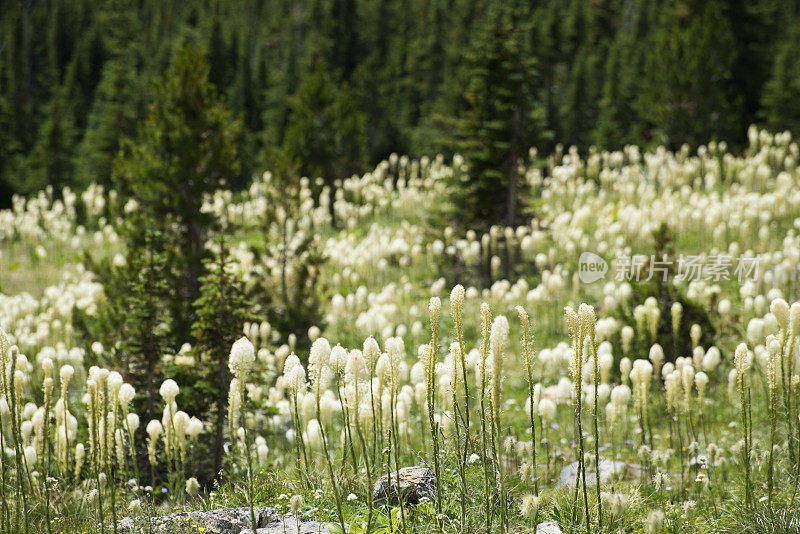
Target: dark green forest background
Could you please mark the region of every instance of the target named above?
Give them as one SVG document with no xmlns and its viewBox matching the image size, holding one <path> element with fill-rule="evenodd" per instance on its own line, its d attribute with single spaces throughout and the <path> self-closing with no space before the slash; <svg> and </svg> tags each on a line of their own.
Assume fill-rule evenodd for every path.
<svg viewBox="0 0 800 534">
<path fill-rule="evenodd" d="M 798 0 L 536 0 L 499 3 L 473 0 L 0 0 L 0 204 L 9 205 L 12 192 L 29 193 L 48 185 L 80 187 L 92 182 L 111 184 L 112 163 L 124 137 L 137 139 L 138 125 L 150 108 L 153 81 L 163 75 L 179 43 L 189 41 L 205 50 L 212 81 L 239 126 L 236 140 L 241 172 L 227 182 L 232 188 L 246 183 L 252 173 L 289 160 L 299 173 L 339 178 L 363 170 L 394 152 L 415 156 L 473 148 L 492 137 L 492 117 L 500 115 L 513 127 L 497 129 L 494 144 L 551 150 L 555 144 L 617 148 L 627 143 L 695 146 L 714 138 L 742 147 L 750 123 L 800 131 L 800 12 Z"/>
</svg>

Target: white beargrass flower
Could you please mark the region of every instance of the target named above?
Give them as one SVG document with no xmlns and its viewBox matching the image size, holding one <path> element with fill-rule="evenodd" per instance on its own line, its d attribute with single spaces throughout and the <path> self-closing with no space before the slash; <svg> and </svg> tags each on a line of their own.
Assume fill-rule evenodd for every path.
<svg viewBox="0 0 800 534">
<path fill-rule="evenodd" d="M 630 351 L 633 339 L 635 335 L 635 330 L 631 327 L 626 325 L 622 328 L 620 333 L 622 345 L 623 355 L 627 355 Z"/>
<path fill-rule="evenodd" d="M 75 448 L 75 471 L 74 478 L 79 481 L 85 454 L 85 448 L 82 443 L 78 443 Z"/>
<path fill-rule="evenodd" d="M 748 370 L 750 364 L 747 345 L 744 343 L 740 343 L 735 350 L 734 358 L 734 362 L 738 377 L 739 382 L 741 385 Z"/>
<path fill-rule="evenodd" d="M 495 406 L 499 407 L 501 399 L 500 392 L 503 379 L 503 361 L 505 356 L 505 352 L 509 339 L 509 324 L 505 316 L 499 315 L 494 320 L 492 324 L 490 336 L 490 351 L 492 358 L 492 389 L 493 399 Z"/>
<path fill-rule="evenodd" d="M 800 302 L 794 302 L 790 308 L 790 313 L 789 328 L 791 336 L 795 336 L 800 335 Z"/>
<path fill-rule="evenodd" d="M 165 403 L 168 405 L 172 404 L 179 393 L 179 387 L 175 381 L 171 379 L 166 379 L 162 384 L 159 390 L 159 392 Z"/>
<path fill-rule="evenodd" d="M 159 437 L 162 433 L 163 429 L 162 423 L 157 420 L 151 420 L 146 427 L 146 431 L 149 437 L 148 442 L 148 456 L 150 464 L 155 465 L 157 464 L 156 455 L 156 449 Z"/>
<path fill-rule="evenodd" d="M 705 390 L 707 385 L 709 381 L 709 378 L 707 374 L 701 371 L 695 374 L 694 378 L 694 382 L 698 392 L 698 401 L 702 410 L 702 406 L 705 394 Z"/>
<path fill-rule="evenodd" d="M 243 383 L 246 381 L 246 377 L 255 360 L 255 349 L 251 341 L 246 337 L 241 337 L 232 345 L 229 357 L 229 368 L 232 374 Z"/>
<path fill-rule="evenodd" d="M 693 349 L 699 345 L 700 340 L 702 333 L 701 327 L 697 324 L 692 324 L 690 331 L 690 337 L 692 341 L 692 345 Z"/>
<path fill-rule="evenodd" d="M 461 284 L 457 284 L 451 291 L 450 296 L 450 303 L 451 313 L 455 323 L 457 324 L 461 319 L 463 312 L 465 296 L 465 289 Z"/>
<path fill-rule="evenodd" d="M 781 329 L 785 330 L 788 328 L 790 321 L 790 310 L 786 300 L 779 298 L 772 301 L 770 305 L 770 311 L 776 318 Z"/>
<path fill-rule="evenodd" d="M 681 303 L 676 301 L 671 306 L 670 311 L 671 313 L 672 331 L 674 335 L 678 334 L 680 328 L 680 324 L 682 316 L 683 308 Z"/>
<path fill-rule="evenodd" d="M 649 388 L 652 376 L 653 366 L 648 360 L 638 359 L 634 361 L 630 376 L 631 382 L 633 386 L 633 391 L 635 406 L 638 410 L 642 410 L 646 405 Z"/>
<path fill-rule="evenodd" d="M 651 346 L 649 353 L 649 358 L 653 365 L 655 371 L 658 373 L 660 372 L 661 364 L 664 359 L 664 353 L 663 349 L 660 344 L 656 343 Z"/>
<path fill-rule="evenodd" d="M 364 341 L 363 348 L 363 355 L 370 373 L 374 370 L 381 352 L 378 344 L 374 337 L 370 336 Z"/>
<path fill-rule="evenodd" d="M 329 362 L 330 367 L 336 372 L 339 373 L 343 373 L 347 362 L 348 354 L 347 350 L 338 344 L 330 351 Z"/>
<path fill-rule="evenodd" d="M 621 378 L 623 385 L 628 383 L 630 373 L 632 368 L 632 364 L 630 358 L 625 357 L 620 360 L 620 366 L 619 364 Z"/>
<path fill-rule="evenodd" d="M 312 419 L 307 423 L 305 441 L 313 450 L 320 451 L 324 451 L 323 445 L 322 430 L 319 421 L 316 419 Z"/>
<path fill-rule="evenodd" d="M 551 399 L 547 398 L 541 398 L 538 403 L 538 413 L 541 418 L 543 423 L 551 422 L 554 420 L 556 411 L 556 404 Z"/>
</svg>

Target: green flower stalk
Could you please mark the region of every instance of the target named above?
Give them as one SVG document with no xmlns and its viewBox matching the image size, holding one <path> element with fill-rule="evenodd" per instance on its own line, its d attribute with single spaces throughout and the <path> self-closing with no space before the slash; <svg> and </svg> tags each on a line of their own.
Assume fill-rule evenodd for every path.
<svg viewBox="0 0 800 534">
<path fill-rule="evenodd" d="M 492 523 L 493 513 L 493 509 L 490 494 L 490 485 L 494 480 L 493 475 L 491 478 L 488 463 L 488 447 L 490 438 L 487 435 L 486 406 L 487 376 L 487 370 L 486 363 L 489 358 L 490 334 L 492 320 L 490 308 L 488 304 L 482 303 L 480 308 L 481 316 L 481 330 L 482 334 L 479 381 L 480 395 L 481 434 L 482 442 L 482 460 L 484 475 L 484 496 L 486 519 L 486 532 L 490 532 Z M 491 473 L 495 473 L 493 467 Z"/>
<path fill-rule="evenodd" d="M 737 373 L 737 380 L 740 397 L 742 422 L 743 441 L 744 445 L 742 448 L 743 460 L 742 464 L 745 471 L 745 503 L 747 507 L 752 508 L 753 504 L 750 471 L 750 449 L 751 445 L 750 440 L 750 391 L 749 386 L 746 386 L 747 380 L 747 373 L 749 369 L 749 361 L 748 350 L 746 344 L 742 343 L 737 346 L 734 357 L 734 362 Z"/>
<path fill-rule="evenodd" d="M 522 306 L 517 306 L 515 309 L 518 313 L 522 329 L 521 341 L 523 353 L 523 362 L 526 374 L 526 379 L 529 387 L 530 409 L 530 424 L 532 439 L 532 445 L 531 449 L 534 487 L 534 497 L 539 495 L 538 484 L 536 442 L 534 390 L 535 385 L 533 375 L 533 369 L 535 358 L 535 354 L 532 345 L 529 316 Z"/>
<path fill-rule="evenodd" d="M 388 356 L 389 392 L 390 433 L 389 434 L 390 450 L 394 448 L 395 470 L 398 474 L 397 479 L 397 490 L 401 519 L 401 530 L 405 534 L 406 530 L 406 521 L 405 504 L 400 492 L 399 481 L 399 472 L 400 468 L 399 459 L 399 449 L 397 439 L 398 431 L 398 427 L 396 415 L 396 403 L 399 387 L 400 364 L 404 356 L 405 348 L 401 337 L 389 338 L 386 342 L 386 352 Z M 390 471 L 391 454 L 387 459 L 387 465 Z M 391 482 L 391 477 L 386 481 Z M 436 455 L 436 448 L 434 452 Z"/>
<path fill-rule="evenodd" d="M 464 399 L 463 414 L 465 433 L 464 459 L 466 460 L 471 442 L 470 437 L 470 405 L 469 384 L 467 376 L 466 351 L 463 336 L 463 312 L 465 295 L 465 291 L 463 286 L 459 284 L 452 289 L 450 296 L 450 306 L 460 353 L 460 360 L 462 375 L 462 381 L 464 392 Z"/>
<path fill-rule="evenodd" d="M 776 339 L 772 339 L 767 346 L 768 355 L 766 372 L 769 397 L 768 402 L 768 408 L 770 420 L 770 447 L 768 457 L 767 475 L 768 491 L 768 505 L 772 508 L 772 499 L 774 484 L 773 478 L 774 466 L 774 454 L 776 422 L 776 397 L 778 365 L 782 355 L 782 350 L 781 343 Z"/>
<path fill-rule="evenodd" d="M 579 316 L 571 306 L 566 306 L 565 313 L 568 327 L 572 336 L 573 344 L 569 370 L 573 383 L 575 397 L 574 408 L 574 423 L 577 441 L 579 445 L 578 460 L 578 473 L 581 477 L 576 477 L 575 491 L 573 498 L 573 524 L 577 510 L 579 486 L 583 485 L 583 494 L 587 533 L 590 529 L 590 525 L 585 463 L 585 453 L 581 418 L 582 404 L 582 364 L 585 334 L 585 322 L 580 320 Z"/>
<path fill-rule="evenodd" d="M 431 332 L 430 350 L 424 362 L 427 388 L 427 405 L 429 421 L 433 444 L 433 451 L 437 490 L 436 496 L 437 528 L 440 532 L 442 528 L 440 517 L 442 513 L 441 490 L 441 478 L 439 457 L 438 424 L 434 419 L 435 407 L 436 377 L 435 368 L 438 351 L 438 333 L 441 310 L 441 300 L 437 297 L 431 297 L 429 304 L 429 312 Z"/>
<path fill-rule="evenodd" d="M 49 358 L 45 358 L 42 362 L 42 366 L 45 376 L 43 383 L 44 415 L 42 436 L 43 435 L 42 443 L 40 444 L 41 456 L 44 460 L 43 474 L 44 478 L 47 530 L 49 534 L 52 534 L 50 514 L 50 508 L 49 473 L 51 448 L 49 423 L 50 417 L 50 409 L 54 384 L 52 376 L 53 368 L 53 361 Z M 0 425 L 0 433 L 2 427 Z"/>
<path fill-rule="evenodd" d="M 595 479 L 596 495 L 598 506 L 598 532 L 602 531 L 602 505 L 600 485 L 599 454 L 599 442 L 600 440 L 598 422 L 598 400 L 599 370 L 596 339 L 596 326 L 597 318 L 593 307 L 586 304 L 580 304 L 578 312 L 587 334 L 592 361 L 593 393 L 594 397 L 593 402 L 594 438 Z"/>
<path fill-rule="evenodd" d="M 461 440 L 459 424 L 457 417 L 458 411 L 458 384 L 459 366 L 462 359 L 461 348 L 457 341 L 450 345 L 450 358 L 452 366 L 452 382 L 451 389 L 454 419 L 455 444 L 454 451 L 459 472 L 460 492 L 461 525 L 465 528 L 466 524 L 467 484 L 465 470 L 466 459 L 462 455 L 460 447 Z"/>
<path fill-rule="evenodd" d="M 508 341 L 509 325 L 507 319 L 501 315 L 495 318 L 492 324 L 489 343 L 492 360 L 491 375 L 490 406 L 492 435 L 492 446 L 496 467 L 496 476 L 500 483 L 501 513 L 501 526 L 506 532 L 508 529 L 507 497 L 504 477 L 498 452 L 501 436 L 500 408 L 502 400 L 503 362 Z"/>
<path fill-rule="evenodd" d="M 309 464 L 306 446 L 303 434 L 303 430 L 304 426 L 299 413 L 298 400 L 299 395 L 305 392 L 307 387 L 305 370 L 296 354 L 292 353 L 286 359 L 284 366 L 284 378 L 289 395 L 290 404 L 292 409 L 291 414 L 295 430 L 296 466 L 300 480 L 305 480 L 307 486 L 311 486 L 308 480 Z M 305 466 L 305 471 L 301 466 L 301 451 L 302 453 L 302 460 Z"/>
<path fill-rule="evenodd" d="M 231 389 L 238 387 L 238 395 L 241 413 L 241 425 L 243 432 L 242 452 L 246 458 L 247 482 L 248 487 L 247 496 L 253 534 L 257 534 L 257 523 L 254 511 L 254 491 L 252 461 L 247 438 L 246 407 L 247 397 L 245 387 L 248 374 L 255 360 L 255 348 L 248 338 L 242 337 L 233 344 L 229 357 L 229 368 L 235 378 L 231 381 Z M 185 443 L 185 432 L 183 436 L 181 443 Z M 184 431 L 185 425 L 180 425 Z M 231 435 L 233 441 L 235 436 Z M 183 446 L 180 451 L 183 453 Z"/>
<path fill-rule="evenodd" d="M 7 486 L 6 473 L 6 467 L 5 439 L 3 433 L 4 424 L 3 419 L 4 415 L 10 415 L 11 411 L 7 401 L 7 382 L 6 372 L 7 366 L 6 355 L 10 345 L 7 335 L 4 330 L 0 327 L 0 375 L 3 375 L 0 379 L 0 473 L 2 473 L 0 493 L 0 499 L 2 499 L 2 503 L 0 503 L 0 519 L 2 519 L 2 530 L 11 529 L 11 521 L 10 512 L 8 504 L 9 500 L 6 491 Z"/>
<path fill-rule="evenodd" d="M 311 347 L 309 358 L 309 376 L 315 400 L 316 416 L 318 421 L 321 420 L 320 400 L 323 392 L 326 388 L 330 378 L 330 371 L 328 365 L 331 349 L 330 345 L 325 338 L 318 338 Z M 329 452 L 327 436 L 323 425 L 319 425 L 324 455 L 328 469 L 335 500 L 338 518 L 343 531 L 345 530 L 345 525 L 337 482 Z"/>
<path fill-rule="evenodd" d="M 368 513 L 367 524 L 365 532 L 370 532 L 374 511 L 374 505 L 372 497 L 372 463 L 370 459 L 370 452 L 361 425 L 360 411 L 368 408 L 362 405 L 362 388 L 365 388 L 364 380 L 371 381 L 371 377 L 368 373 L 366 361 L 361 351 L 354 349 L 349 352 L 345 368 L 345 397 L 361 448 L 362 455 L 365 461 L 367 482 L 367 495 Z"/>
</svg>

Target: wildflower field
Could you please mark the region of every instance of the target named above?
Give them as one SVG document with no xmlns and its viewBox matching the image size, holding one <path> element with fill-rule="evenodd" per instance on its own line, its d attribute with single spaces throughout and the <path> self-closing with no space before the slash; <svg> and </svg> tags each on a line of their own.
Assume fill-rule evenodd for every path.
<svg viewBox="0 0 800 534">
<path fill-rule="evenodd" d="M 535 532 L 538 524 L 555 524 L 565 532 L 800 532 L 800 187 L 800 148 L 791 135 L 750 129 L 747 148 L 733 152 L 721 142 L 675 152 L 631 146 L 616 152 L 561 150 L 532 156 L 521 171 L 525 224 L 476 232 L 448 226 L 448 187 L 468 170 L 462 159 L 391 157 L 366 174 L 340 178 L 328 187 L 304 178 L 290 191 L 267 171 L 242 191 L 219 190 L 203 199 L 201 211 L 213 224 L 204 246 L 218 260 L 205 281 L 197 316 L 222 301 L 235 302 L 223 279 L 241 289 L 242 324 L 207 321 L 191 331 L 207 347 L 199 351 L 191 339 L 146 344 L 166 327 L 162 318 L 148 316 L 147 298 L 162 289 L 147 277 L 121 289 L 113 286 L 114 274 L 138 271 L 161 260 L 131 255 L 121 229 L 137 212 L 136 202 L 99 185 L 81 192 L 47 189 L 0 212 L 0 461 L 0 531 L 17 533 L 120 532 L 123 517 L 147 525 L 149 518 L 179 511 L 266 506 L 346 532 Z M 416 502 L 373 502 L 377 479 L 401 468 L 422 465 L 434 472 L 436 492 Z M 116 295 L 134 290 L 143 300 L 116 307 Z M 151 329 L 114 329 L 134 315 Z M 218 470 L 211 459 L 215 432 L 223 445 Z M 271 316 L 262 300 L 281 303 L 285 313 Z M 130 355 L 147 353 L 144 364 Z"/>
</svg>

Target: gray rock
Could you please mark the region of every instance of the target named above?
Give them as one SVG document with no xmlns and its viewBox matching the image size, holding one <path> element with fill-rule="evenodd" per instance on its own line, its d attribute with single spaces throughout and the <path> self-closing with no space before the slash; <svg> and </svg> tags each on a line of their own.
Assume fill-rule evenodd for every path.
<svg viewBox="0 0 800 534">
<path fill-rule="evenodd" d="M 331 534 L 327 524 L 314 521 L 301 521 L 296 516 L 288 515 L 275 522 L 270 524 L 264 528 L 257 528 L 257 534 Z M 245 529 L 239 534 L 252 534 L 252 530 Z"/>
<path fill-rule="evenodd" d="M 601 482 L 606 482 L 614 478 L 633 478 L 640 477 L 644 468 L 640 465 L 629 463 L 622 461 L 616 461 L 601 459 L 599 465 L 600 478 Z M 576 482 L 578 467 L 578 462 L 576 461 L 562 468 L 559 477 L 559 484 L 563 486 L 574 486 Z M 586 478 L 587 484 L 594 483 L 595 479 L 594 467 L 594 463 L 587 463 L 587 471 Z"/>
<path fill-rule="evenodd" d="M 200 527 L 204 528 L 203 532 L 211 534 L 238 534 L 244 529 L 252 529 L 249 507 L 241 507 L 204 511 L 182 512 L 152 518 L 148 529 L 147 518 L 141 518 L 135 522 L 132 518 L 126 518 L 118 523 L 119 531 L 128 534 L 145 534 L 151 532 L 159 534 L 172 534 L 198 532 Z M 256 527 L 266 527 L 277 523 L 282 519 L 272 507 L 256 507 L 254 511 L 256 518 Z"/>
<path fill-rule="evenodd" d="M 385 504 L 394 505 L 399 504 L 398 492 L 404 503 L 417 504 L 424 497 L 434 500 L 436 492 L 436 478 L 434 473 L 430 468 L 422 466 L 400 468 L 399 475 L 397 471 L 391 473 L 391 486 L 388 481 L 386 474 L 375 483 L 373 491 L 373 502 L 377 507 Z"/>
<path fill-rule="evenodd" d="M 562 530 L 558 524 L 554 521 L 549 521 L 541 523 L 537 524 L 536 534 L 564 534 Z"/>
</svg>

